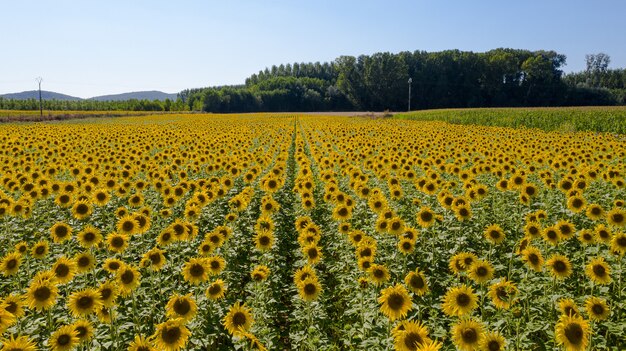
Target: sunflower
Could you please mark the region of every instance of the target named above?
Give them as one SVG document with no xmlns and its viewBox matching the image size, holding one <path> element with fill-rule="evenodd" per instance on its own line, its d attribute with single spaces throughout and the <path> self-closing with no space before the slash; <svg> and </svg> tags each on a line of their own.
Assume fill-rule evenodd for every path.
<svg viewBox="0 0 626 351">
<path fill-rule="evenodd" d="M 589 341 L 590 331 L 589 323 L 579 315 L 562 315 L 555 327 L 555 334 L 558 345 L 563 345 L 566 351 L 582 351 L 586 349 Z"/>
<path fill-rule="evenodd" d="M 274 236 L 271 231 L 264 230 L 263 231 L 257 232 L 256 233 L 254 239 L 256 248 L 260 251 L 266 251 L 270 250 L 274 243 Z"/>
<path fill-rule="evenodd" d="M 538 191 L 537 187 L 535 184 L 531 183 L 527 183 L 525 182 L 521 187 L 521 193 L 529 198 L 531 198 L 537 195 Z"/>
<path fill-rule="evenodd" d="M 351 226 L 349 222 L 341 222 L 338 227 L 338 231 L 342 234 L 348 234 L 351 230 Z"/>
<path fill-rule="evenodd" d="M 610 267 L 606 261 L 602 257 L 598 257 L 590 261 L 590 262 L 585 268 L 585 273 L 595 284 L 604 285 L 611 283 L 612 280 L 610 276 L 611 271 Z"/>
<path fill-rule="evenodd" d="M 388 231 L 389 229 L 389 224 L 388 219 L 383 216 L 379 216 L 375 224 L 375 228 L 376 232 L 380 233 L 384 233 Z"/>
<path fill-rule="evenodd" d="M 626 224 L 626 210 L 622 208 L 616 207 L 610 211 L 606 214 L 607 222 L 611 225 L 619 227 L 624 227 Z"/>
<path fill-rule="evenodd" d="M 154 345 L 156 349 L 164 351 L 177 351 L 185 348 L 188 338 L 192 334 L 181 319 L 171 319 L 157 325 L 154 335 L 152 337 L 154 340 Z"/>
<path fill-rule="evenodd" d="M 602 224 L 595 226 L 594 231 L 595 237 L 597 241 L 603 243 L 607 244 L 611 242 L 613 235 L 610 229 L 605 226 L 605 225 Z"/>
<path fill-rule="evenodd" d="M 371 267 L 374 263 L 373 262 L 373 257 L 362 257 L 358 259 L 357 264 L 360 270 L 368 272 Z"/>
<path fill-rule="evenodd" d="M 149 339 L 143 336 L 139 335 L 135 335 L 134 340 L 130 342 L 130 343 L 127 350 L 130 351 L 157 351 L 152 344 Z"/>
<path fill-rule="evenodd" d="M 51 236 L 54 242 L 56 243 L 60 243 L 65 241 L 71 239 L 72 229 L 69 225 L 66 224 L 61 222 L 56 222 L 50 229 Z"/>
<path fill-rule="evenodd" d="M 462 351 L 473 351 L 479 348 L 484 338 L 483 325 L 478 321 L 472 318 L 465 318 L 457 322 L 452 328 L 452 339 L 455 346 Z"/>
<path fill-rule="evenodd" d="M 412 300 L 405 287 L 398 283 L 397 285 L 383 289 L 377 301 L 381 304 L 380 311 L 392 321 L 399 319 L 404 318 L 412 308 Z"/>
<path fill-rule="evenodd" d="M 626 234 L 622 232 L 617 232 L 613 237 L 611 241 L 611 250 L 616 253 L 622 256 L 626 253 Z"/>
<path fill-rule="evenodd" d="M 432 342 L 428 335 L 428 329 L 421 322 L 407 321 L 403 321 L 395 328 L 393 332 L 395 350 L 402 351 L 413 351 L 420 350 L 422 345 Z"/>
<path fill-rule="evenodd" d="M 542 229 L 540 224 L 536 222 L 529 221 L 524 227 L 524 234 L 532 239 L 539 238 L 541 235 Z"/>
<path fill-rule="evenodd" d="M 549 226 L 551 227 L 547 227 L 542 231 L 542 235 L 544 239 L 544 240 L 552 245 L 558 245 L 559 242 L 562 238 L 558 230 L 555 226 Z"/>
<path fill-rule="evenodd" d="M 94 328 L 91 323 L 87 320 L 78 320 L 71 325 L 76 332 L 79 343 L 83 343 L 87 342 L 93 338 L 94 334 Z"/>
<path fill-rule="evenodd" d="M 558 309 L 560 310 L 561 314 L 568 316 L 577 315 L 579 314 L 577 305 L 576 304 L 573 299 L 569 298 L 561 298 L 558 302 Z"/>
<path fill-rule="evenodd" d="M 516 298 L 518 290 L 514 283 L 506 280 L 506 278 L 490 286 L 488 294 L 492 301 L 495 307 L 499 309 L 507 309 L 516 302 Z"/>
<path fill-rule="evenodd" d="M 5 276 L 12 276 L 18 273 L 22 258 L 19 252 L 12 252 L 3 257 L 0 261 L 0 272 Z"/>
<path fill-rule="evenodd" d="M 58 258 L 54 265 L 52 266 L 51 271 L 54 275 L 57 283 L 60 284 L 64 284 L 70 282 L 73 278 L 77 271 L 76 263 L 71 259 L 64 256 Z"/>
<path fill-rule="evenodd" d="M 521 252 L 522 256 L 522 260 L 532 269 L 537 272 L 542 272 L 544 260 L 541 251 L 537 248 L 533 246 L 529 246 Z"/>
<path fill-rule="evenodd" d="M 365 236 L 366 238 L 366 234 L 363 231 L 359 230 L 352 230 L 348 235 L 348 237 L 350 241 L 354 246 L 358 246 L 358 245 Z"/>
<path fill-rule="evenodd" d="M 128 211 L 125 207 L 121 206 L 116 209 L 115 212 L 116 217 L 121 218 L 127 215 L 128 215 Z"/>
<path fill-rule="evenodd" d="M 600 298 L 596 297 L 588 297 L 585 302 L 585 308 L 590 319 L 593 320 L 604 320 L 608 318 L 610 314 L 610 310 L 605 299 Z"/>
<path fill-rule="evenodd" d="M 569 239 L 575 234 L 576 230 L 576 229 L 573 224 L 565 220 L 559 220 L 555 225 L 555 227 L 558 231 L 561 238 L 562 239 Z"/>
<path fill-rule="evenodd" d="M 160 271 L 166 263 L 166 259 L 164 255 L 165 251 L 162 250 L 157 247 L 154 247 L 143 255 L 142 260 L 143 264 L 141 266 L 148 267 L 153 271 Z"/>
<path fill-rule="evenodd" d="M 428 207 L 422 207 L 418 213 L 417 212 L 416 218 L 419 225 L 424 228 L 429 227 L 435 222 L 435 213 Z"/>
<path fill-rule="evenodd" d="M 471 219 L 472 215 L 472 211 L 470 206 L 466 204 L 454 207 L 454 213 L 457 220 L 461 222 L 467 220 Z"/>
<path fill-rule="evenodd" d="M 85 290 L 78 291 L 71 294 L 68 299 L 68 308 L 74 317 L 85 317 L 93 313 L 102 306 L 102 302 L 100 300 L 100 295 L 96 289 L 83 289 Z"/>
<path fill-rule="evenodd" d="M 39 260 L 44 258 L 48 255 L 49 249 L 48 242 L 46 241 L 40 241 L 36 243 L 35 243 L 31 249 L 30 250 L 30 255 Z"/>
<path fill-rule="evenodd" d="M 468 271 L 468 275 L 472 280 L 478 284 L 484 283 L 492 279 L 494 270 L 490 263 L 484 260 L 476 260 L 470 267 Z"/>
<path fill-rule="evenodd" d="M 484 234 L 485 239 L 491 243 L 492 244 L 499 244 L 503 242 L 505 238 L 505 236 L 504 232 L 501 227 L 497 224 L 492 224 L 485 229 Z"/>
<path fill-rule="evenodd" d="M 197 312 L 197 306 L 195 301 L 192 297 L 191 293 L 183 296 L 178 294 L 173 295 L 169 300 L 166 306 L 166 313 L 167 317 L 172 319 L 179 318 L 183 323 L 187 323 L 193 319 Z"/>
<path fill-rule="evenodd" d="M 317 245 L 316 243 L 312 243 L 303 247 L 302 248 L 302 252 L 309 264 L 314 264 L 318 262 L 322 259 L 322 253 L 320 249 Z"/>
<path fill-rule="evenodd" d="M 110 308 L 115 305 L 115 301 L 119 294 L 119 286 L 112 281 L 108 281 L 101 284 L 98 288 L 99 298 L 102 303 L 104 307 Z"/>
<path fill-rule="evenodd" d="M 306 265 L 294 272 L 294 284 L 298 285 L 298 284 L 306 279 L 311 277 L 317 279 L 317 276 L 315 272 L 311 266 L 307 265 Z"/>
<path fill-rule="evenodd" d="M 82 200 L 80 201 L 75 202 L 71 209 L 71 213 L 73 217 L 79 220 L 82 220 L 88 217 L 92 214 L 93 210 L 89 202 Z"/>
<path fill-rule="evenodd" d="M 109 191 L 105 189 L 97 189 L 93 192 L 92 197 L 92 199 L 93 203 L 99 206 L 103 206 L 107 204 L 109 202 L 110 198 Z"/>
<path fill-rule="evenodd" d="M 376 253 L 377 248 L 376 243 L 374 240 L 370 240 L 362 239 L 357 246 L 356 253 L 357 258 L 359 259 L 364 258 L 369 258 L 373 259 Z"/>
<path fill-rule="evenodd" d="M 35 342 L 31 340 L 28 336 L 19 336 L 15 339 L 12 335 L 7 339 L 3 339 L 3 346 L 1 351 L 37 351 L 37 347 Z"/>
<path fill-rule="evenodd" d="M 569 210 L 575 213 L 579 213 L 585 209 L 586 203 L 586 201 L 583 196 L 577 195 L 576 196 L 572 196 L 568 198 L 567 202 L 567 206 Z"/>
<path fill-rule="evenodd" d="M 224 281 L 222 279 L 218 279 L 211 283 L 207 289 L 205 294 L 209 299 L 214 300 L 218 300 L 224 297 L 226 292 L 226 289 Z"/>
<path fill-rule="evenodd" d="M 207 234 L 204 241 L 208 242 L 215 248 L 221 247 L 224 243 L 225 242 L 225 238 L 218 232 L 217 231 L 213 231 L 213 232 Z"/>
<path fill-rule="evenodd" d="M 144 201 L 144 199 L 140 192 L 135 194 L 129 197 L 128 202 L 129 206 L 135 208 L 141 207 L 143 205 Z"/>
<path fill-rule="evenodd" d="M 149 216 L 141 212 L 140 212 L 132 214 L 135 220 L 136 220 L 139 225 L 138 234 L 144 233 L 151 228 L 151 220 Z"/>
<path fill-rule="evenodd" d="M 197 285 L 207 280 L 209 272 L 209 267 L 208 262 L 206 258 L 190 258 L 190 260 L 183 265 L 182 271 L 185 282 L 186 281 L 193 285 Z"/>
<path fill-rule="evenodd" d="M 398 243 L 398 249 L 401 253 L 405 255 L 409 254 L 413 252 L 415 247 L 414 241 L 408 238 L 402 238 Z"/>
<path fill-rule="evenodd" d="M 96 261 L 95 257 L 91 253 L 87 252 L 82 252 L 84 253 L 79 253 L 75 255 L 73 259 L 76 263 L 77 273 L 83 273 L 88 272 L 94 269 Z"/>
<path fill-rule="evenodd" d="M 390 219 L 389 218 L 388 230 L 390 234 L 395 235 L 399 235 L 403 232 L 405 227 L 404 223 L 400 217 L 396 216 L 395 216 Z"/>
<path fill-rule="evenodd" d="M 87 225 L 77 234 L 77 238 L 81 246 L 86 249 L 91 248 L 98 245 L 102 240 L 102 234 L 98 229 L 91 225 Z"/>
<path fill-rule="evenodd" d="M 250 274 L 251 277 L 254 281 L 259 282 L 264 281 L 268 277 L 270 273 L 270 269 L 267 266 L 263 265 L 257 265 Z"/>
<path fill-rule="evenodd" d="M 299 295 L 304 301 L 309 302 L 316 300 L 321 292 L 322 287 L 318 280 L 316 276 L 311 276 L 301 281 L 297 286 Z"/>
<path fill-rule="evenodd" d="M 122 216 L 117 223 L 116 227 L 117 231 L 121 234 L 131 235 L 138 234 L 140 230 L 140 226 L 134 216 L 129 214 L 125 214 L 127 215 Z"/>
<path fill-rule="evenodd" d="M 566 278 L 570 276 L 572 272 L 571 264 L 569 260 L 566 256 L 559 254 L 555 254 L 550 257 L 546 263 L 547 266 L 551 268 L 551 275 L 558 279 L 562 279 Z"/>
<path fill-rule="evenodd" d="M 128 248 L 129 244 L 129 238 L 127 234 L 113 232 L 107 236 L 107 240 L 108 250 L 115 253 L 122 253 Z"/>
<path fill-rule="evenodd" d="M 595 238 L 594 234 L 591 230 L 587 229 L 584 229 L 578 232 L 578 238 L 581 243 L 585 245 L 590 245 L 594 243 L 595 242 Z"/>
<path fill-rule="evenodd" d="M 452 257 L 449 262 L 449 266 L 450 270 L 454 272 L 455 274 L 459 274 L 466 271 L 477 259 L 476 255 L 472 253 L 466 252 L 461 252 L 456 254 Z"/>
<path fill-rule="evenodd" d="M 141 276 L 138 270 L 134 266 L 130 265 L 123 265 L 117 272 L 116 277 L 116 281 L 120 288 L 120 294 L 123 296 L 127 296 L 140 285 L 140 280 Z"/>
<path fill-rule="evenodd" d="M 242 334 L 244 338 L 248 340 L 250 344 L 251 349 L 254 350 L 263 351 L 267 351 L 267 349 L 260 341 L 257 337 L 252 334 L 248 332 L 243 332 Z"/>
<path fill-rule="evenodd" d="M 424 342 L 417 350 L 418 351 L 440 351 L 443 346 L 441 342 L 434 340 L 432 340 L 428 342 Z"/>
<path fill-rule="evenodd" d="M 472 288 L 466 285 L 461 285 L 463 286 L 453 287 L 448 290 L 443 298 L 443 302 L 442 307 L 445 314 L 449 316 L 463 316 L 469 314 L 478 307 L 477 301 L 477 297 Z"/>
<path fill-rule="evenodd" d="M 209 272 L 209 274 L 215 275 L 219 275 L 224 269 L 226 265 L 226 261 L 221 256 L 217 255 L 215 256 L 211 256 L 206 258 L 207 265 Z"/>
<path fill-rule="evenodd" d="M 342 221 L 349 220 L 352 216 L 352 209 L 347 206 L 343 204 L 342 204 L 335 207 L 332 214 L 333 219 L 337 220 L 338 221 Z"/>
<path fill-rule="evenodd" d="M 66 351 L 73 350 L 79 344 L 78 333 L 72 325 L 66 325 L 58 329 L 52 334 L 48 340 L 48 344 L 51 350 L 52 351 Z"/>
<path fill-rule="evenodd" d="M 169 245 L 177 239 L 175 235 L 171 230 L 166 229 L 161 232 L 157 238 L 157 244 L 162 247 L 168 246 Z"/>
<path fill-rule="evenodd" d="M 25 313 L 24 308 L 25 303 L 22 295 L 8 295 L 7 297 L 0 301 L 0 309 L 3 309 L 17 318 L 23 317 Z"/>
<path fill-rule="evenodd" d="M 3 308 L 0 308 L 0 335 L 1 335 L 11 326 L 16 322 L 16 317 L 12 314 L 7 311 Z"/>
<path fill-rule="evenodd" d="M 488 351 L 501 351 L 505 350 L 506 346 L 506 341 L 504 337 L 500 333 L 496 332 L 488 332 L 485 333 L 481 343 L 481 350 Z"/>
<path fill-rule="evenodd" d="M 380 285 L 390 279 L 390 275 L 388 269 L 383 265 L 376 264 L 372 264 L 369 269 L 368 272 L 369 272 L 370 280 L 376 285 Z"/>
<path fill-rule="evenodd" d="M 263 216 L 259 216 L 256 223 L 254 228 L 256 232 L 260 232 L 264 230 L 272 232 L 274 231 L 275 227 L 274 223 L 271 217 Z M 310 222 L 310 218 L 306 217 L 299 217 L 296 221 L 296 230 L 304 229 Z M 304 225 L 304 227 L 301 226 Z"/>
<path fill-rule="evenodd" d="M 235 221 L 238 217 L 238 214 L 234 212 L 232 212 L 227 214 L 226 214 L 224 218 L 225 221 L 231 223 Z"/>
<path fill-rule="evenodd" d="M 423 273 L 419 270 L 415 270 L 408 273 L 405 278 L 405 283 L 411 291 L 419 296 L 423 296 L 425 294 L 429 291 L 428 283 Z"/>
<path fill-rule="evenodd" d="M 587 206 L 585 213 L 588 218 L 594 221 L 600 220 L 601 219 L 605 216 L 605 212 L 603 208 L 600 205 L 596 204 L 591 204 Z"/>
<path fill-rule="evenodd" d="M 110 324 L 111 324 L 113 320 L 116 316 L 115 311 L 111 308 L 103 306 L 103 307 L 99 309 L 96 311 L 96 315 L 98 319 L 101 323 Z"/>
<path fill-rule="evenodd" d="M 252 316 L 250 309 L 243 304 L 242 306 L 238 301 L 235 304 L 231 306 L 228 312 L 224 318 L 223 323 L 228 332 L 233 335 L 240 335 L 244 332 L 248 331 L 253 323 L 254 322 Z"/>
<path fill-rule="evenodd" d="M 67 208 L 71 205 L 74 198 L 75 197 L 71 194 L 67 193 L 61 193 L 56 196 L 55 201 L 55 202 L 59 207 L 63 208 Z"/>
<path fill-rule="evenodd" d="M 123 261 L 120 260 L 116 258 L 106 258 L 103 264 L 103 269 L 108 272 L 113 274 L 117 272 L 124 264 Z"/>
<path fill-rule="evenodd" d="M 27 253 L 28 249 L 28 245 L 26 242 L 22 241 L 20 242 L 19 242 L 14 246 L 15 250 L 16 251 L 20 253 L 20 255 L 23 255 Z"/>
</svg>

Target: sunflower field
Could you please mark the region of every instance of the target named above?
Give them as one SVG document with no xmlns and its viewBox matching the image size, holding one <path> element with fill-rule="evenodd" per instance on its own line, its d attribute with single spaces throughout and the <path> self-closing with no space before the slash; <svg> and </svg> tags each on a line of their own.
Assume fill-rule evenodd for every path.
<svg viewBox="0 0 626 351">
<path fill-rule="evenodd" d="M 423 350 L 626 350 L 626 311 L 624 274 L 626 246 L 626 139 L 624 135 L 587 132 L 561 132 L 398 119 L 262 114 L 232 115 L 167 115 L 162 115 L 0 125 L 0 351 L 67 350 Z"/>
</svg>

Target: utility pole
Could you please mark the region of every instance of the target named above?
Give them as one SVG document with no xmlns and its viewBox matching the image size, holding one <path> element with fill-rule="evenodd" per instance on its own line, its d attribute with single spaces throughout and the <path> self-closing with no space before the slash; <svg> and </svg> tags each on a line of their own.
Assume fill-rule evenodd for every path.
<svg viewBox="0 0 626 351">
<path fill-rule="evenodd" d="M 36 80 L 38 84 L 39 88 L 39 99 L 40 115 L 41 119 L 43 116 L 42 100 L 41 85 L 42 81 L 43 81 L 42 77 L 37 77 Z"/>
<path fill-rule="evenodd" d="M 408 87 L 408 111 L 412 110 L 411 109 L 411 90 L 412 78 L 409 78 L 408 81 L 409 86 Z"/>
</svg>

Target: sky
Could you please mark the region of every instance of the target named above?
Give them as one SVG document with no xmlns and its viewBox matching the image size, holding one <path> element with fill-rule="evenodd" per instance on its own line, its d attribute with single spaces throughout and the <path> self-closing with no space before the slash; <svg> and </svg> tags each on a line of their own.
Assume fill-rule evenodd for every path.
<svg viewBox="0 0 626 351">
<path fill-rule="evenodd" d="M 159 90 L 172 93 L 188 88 L 244 83 L 246 77 L 274 64 L 300 62 L 331 61 L 339 56 L 420 50 L 435 51 L 454 49 L 481 52 L 500 47 L 536 50 L 554 50 L 567 56 L 566 72 L 584 70 L 586 54 L 604 52 L 611 56 L 611 68 L 626 67 L 626 0 L 528 0 L 522 1 L 488 0 L 375 1 L 365 0 L 284 0 L 278 1 L 264 0 L 116 0 L 96 1 L 74 0 L 0 0 L 0 94 L 37 89 L 35 77 L 43 77 L 42 89 L 85 98 L 100 95 L 146 90 Z"/>
</svg>

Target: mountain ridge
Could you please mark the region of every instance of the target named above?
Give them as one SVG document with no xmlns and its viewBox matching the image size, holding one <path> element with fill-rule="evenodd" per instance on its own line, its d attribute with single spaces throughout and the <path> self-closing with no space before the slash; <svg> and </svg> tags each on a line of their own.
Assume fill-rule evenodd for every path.
<svg viewBox="0 0 626 351">
<path fill-rule="evenodd" d="M 141 100 L 158 100 L 163 101 L 169 98 L 171 100 L 176 100 L 177 94 L 171 94 L 155 90 L 130 92 L 118 94 L 114 94 L 97 96 L 84 99 L 82 98 L 55 92 L 42 90 L 42 100 L 49 100 L 74 101 L 90 100 L 101 101 L 121 101 L 134 99 Z M 39 90 L 33 90 L 13 93 L 0 94 L 0 98 L 20 100 L 35 99 L 39 99 Z"/>
</svg>

